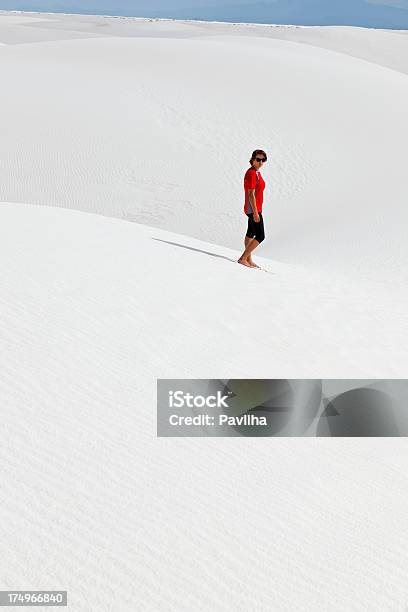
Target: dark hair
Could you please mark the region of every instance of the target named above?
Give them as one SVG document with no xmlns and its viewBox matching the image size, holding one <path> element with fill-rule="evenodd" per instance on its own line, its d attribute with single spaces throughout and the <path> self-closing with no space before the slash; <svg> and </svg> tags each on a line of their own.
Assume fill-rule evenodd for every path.
<svg viewBox="0 0 408 612">
<path fill-rule="evenodd" d="M 252 165 L 253 160 L 258 156 L 256 155 L 263 155 L 267 160 L 267 157 L 266 153 L 262 150 L 256 149 L 258 150 L 253 151 L 251 158 L 249 161 L 249 162 L 252 167 L 253 163 Z"/>
</svg>

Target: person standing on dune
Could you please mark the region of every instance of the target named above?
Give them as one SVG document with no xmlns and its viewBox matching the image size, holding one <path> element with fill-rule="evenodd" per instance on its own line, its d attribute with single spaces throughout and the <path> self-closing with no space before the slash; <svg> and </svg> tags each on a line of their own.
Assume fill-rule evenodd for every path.
<svg viewBox="0 0 408 612">
<path fill-rule="evenodd" d="M 246 171 L 244 179 L 245 200 L 244 207 L 244 212 L 248 218 L 248 225 L 245 240 L 245 250 L 237 262 L 248 267 L 259 268 L 253 261 L 251 256 L 253 252 L 265 238 L 263 218 L 262 215 L 263 193 L 265 186 L 265 182 L 259 170 L 267 160 L 267 154 L 262 150 L 255 150 L 252 155 L 249 161 L 251 167 Z"/>
</svg>

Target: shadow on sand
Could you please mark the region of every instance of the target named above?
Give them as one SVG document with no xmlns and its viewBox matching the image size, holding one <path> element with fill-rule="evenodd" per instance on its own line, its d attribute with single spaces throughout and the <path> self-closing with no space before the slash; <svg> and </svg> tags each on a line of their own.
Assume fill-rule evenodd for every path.
<svg viewBox="0 0 408 612">
<path fill-rule="evenodd" d="M 234 263 L 238 263 L 236 259 L 231 258 L 221 255 L 204 250 L 178 243 L 162 239 L 152 237 L 152 239 L 158 241 L 166 243 L 194 251 L 200 252 L 217 258 L 221 258 Z M 273 275 L 274 273 L 262 267 L 258 269 Z M 250 268 L 253 269 L 255 268 Z"/>
<path fill-rule="evenodd" d="M 237 263 L 237 260 L 221 255 L 207 251 L 182 244 L 170 241 L 157 238 L 153 238 L 151 239 L 163 242 L 183 248 L 199 252 L 210 255 L 211 256 L 224 259 L 232 262 Z"/>
</svg>

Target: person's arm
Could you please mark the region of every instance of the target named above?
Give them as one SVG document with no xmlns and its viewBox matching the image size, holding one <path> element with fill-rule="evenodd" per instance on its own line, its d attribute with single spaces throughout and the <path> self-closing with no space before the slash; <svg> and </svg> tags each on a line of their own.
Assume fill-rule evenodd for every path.
<svg viewBox="0 0 408 612">
<path fill-rule="evenodd" d="M 260 221 L 259 214 L 257 210 L 256 202 L 255 189 L 249 189 L 248 192 L 249 198 L 254 216 L 254 220 L 255 222 L 259 222 Z"/>
</svg>

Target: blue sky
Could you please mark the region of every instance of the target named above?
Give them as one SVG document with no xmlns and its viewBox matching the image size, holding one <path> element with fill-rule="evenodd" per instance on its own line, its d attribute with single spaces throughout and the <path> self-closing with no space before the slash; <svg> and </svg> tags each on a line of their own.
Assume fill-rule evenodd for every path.
<svg viewBox="0 0 408 612">
<path fill-rule="evenodd" d="M 197 0 L 20 0 L 0 0 L 0 10 L 19 10 L 92 13 L 97 14 L 108 14 L 195 19 L 211 19 L 225 21 L 242 21 L 266 23 L 287 23 L 311 25 L 323 25 L 338 24 L 374 27 L 408 28 L 408 0 Z"/>
</svg>

